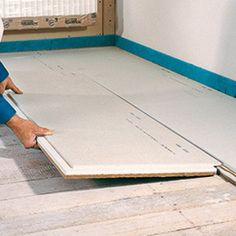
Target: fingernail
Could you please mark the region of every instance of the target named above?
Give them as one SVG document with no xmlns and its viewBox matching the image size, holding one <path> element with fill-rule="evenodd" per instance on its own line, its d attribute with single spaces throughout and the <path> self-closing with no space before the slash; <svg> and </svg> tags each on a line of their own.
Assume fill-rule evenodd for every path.
<svg viewBox="0 0 236 236">
<path fill-rule="evenodd" d="M 54 133 L 55 132 L 51 130 L 49 131 L 48 131 L 44 134 L 47 135 L 53 135 Z"/>
</svg>

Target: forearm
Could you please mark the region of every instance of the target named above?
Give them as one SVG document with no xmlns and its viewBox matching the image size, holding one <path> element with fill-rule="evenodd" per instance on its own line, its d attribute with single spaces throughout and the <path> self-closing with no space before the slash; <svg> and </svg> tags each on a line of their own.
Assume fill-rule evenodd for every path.
<svg viewBox="0 0 236 236">
<path fill-rule="evenodd" d="M 0 97 L 0 124 L 4 124 L 8 122 L 16 113 L 16 112 L 11 106 L 4 98 L 1 94 Z"/>
</svg>

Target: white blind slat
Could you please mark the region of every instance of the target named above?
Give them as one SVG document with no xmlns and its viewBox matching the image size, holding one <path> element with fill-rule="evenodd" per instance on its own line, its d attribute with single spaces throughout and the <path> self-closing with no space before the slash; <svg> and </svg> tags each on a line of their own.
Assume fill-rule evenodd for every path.
<svg viewBox="0 0 236 236">
<path fill-rule="evenodd" d="M 55 16 L 78 15 L 83 15 L 97 12 L 97 0 L 0 0 L 0 16 L 7 18 L 12 17 L 33 17 L 40 16 L 38 17 L 45 16 Z"/>
</svg>

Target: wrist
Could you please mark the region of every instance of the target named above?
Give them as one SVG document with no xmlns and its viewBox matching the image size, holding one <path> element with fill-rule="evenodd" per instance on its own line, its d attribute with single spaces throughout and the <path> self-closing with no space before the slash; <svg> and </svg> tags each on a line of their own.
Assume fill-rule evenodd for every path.
<svg viewBox="0 0 236 236">
<path fill-rule="evenodd" d="M 13 130 L 17 127 L 19 127 L 19 125 L 22 121 L 22 117 L 21 119 L 18 115 L 14 115 L 7 123 L 6 121 L 6 124 L 9 128 Z"/>
<path fill-rule="evenodd" d="M 0 81 L 0 94 L 4 94 L 5 90 L 6 90 L 7 82 L 9 81 L 9 77 L 6 77 L 6 78 Z"/>
<path fill-rule="evenodd" d="M 3 94 L 5 91 L 5 86 L 3 82 L 4 81 L 0 82 L 0 94 Z"/>
</svg>

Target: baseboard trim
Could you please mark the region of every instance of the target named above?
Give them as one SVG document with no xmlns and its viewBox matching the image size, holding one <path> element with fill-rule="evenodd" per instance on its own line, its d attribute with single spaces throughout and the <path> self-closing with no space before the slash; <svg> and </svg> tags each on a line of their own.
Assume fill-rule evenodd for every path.
<svg viewBox="0 0 236 236">
<path fill-rule="evenodd" d="M 18 52 L 29 51 L 53 50 L 62 49 L 76 48 L 95 47 L 110 46 L 114 46 L 115 44 L 115 35 L 102 35 L 98 36 L 89 36 L 75 37 L 61 38 L 43 39 L 31 40 L 13 41 L 1 42 L 0 45 L 0 53 Z"/>
</svg>

